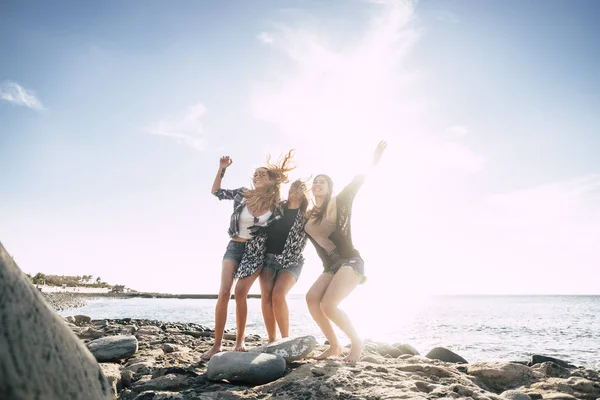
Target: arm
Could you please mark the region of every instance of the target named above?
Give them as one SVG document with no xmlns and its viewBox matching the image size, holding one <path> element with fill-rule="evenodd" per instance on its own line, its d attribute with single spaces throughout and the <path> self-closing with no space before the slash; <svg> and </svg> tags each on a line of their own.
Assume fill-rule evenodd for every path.
<svg viewBox="0 0 600 400">
<path fill-rule="evenodd" d="M 212 186 L 211 193 L 215 195 L 221 188 L 222 180 L 225 174 L 226 169 L 232 164 L 232 160 L 229 156 L 225 156 L 220 158 L 219 168 Z"/>
<path fill-rule="evenodd" d="M 381 141 L 376 148 L 374 153 L 372 162 L 367 171 L 363 173 L 356 176 L 340 193 L 337 197 L 344 197 L 349 196 L 350 200 L 354 197 L 360 188 L 363 184 L 367 174 L 371 170 L 378 165 L 384 152 L 387 147 L 387 142 Z"/>
</svg>

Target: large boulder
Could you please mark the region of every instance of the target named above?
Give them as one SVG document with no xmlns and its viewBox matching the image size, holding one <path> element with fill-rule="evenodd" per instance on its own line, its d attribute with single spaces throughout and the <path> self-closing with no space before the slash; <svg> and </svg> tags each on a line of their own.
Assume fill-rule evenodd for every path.
<svg viewBox="0 0 600 400">
<path fill-rule="evenodd" d="M 90 352 L 70 330 L 68 326 L 49 306 L 37 288 L 31 284 L 2 245 L 0 243 L 0 399 L 33 399 L 42 397 L 46 400 L 106 400 L 113 399 L 110 386 L 98 364 Z"/>
<path fill-rule="evenodd" d="M 286 368 L 286 362 L 284 358 L 278 355 L 264 353 L 242 352 L 227 352 L 214 355 L 210 360 L 207 367 L 206 375 L 207 379 L 214 381 L 221 380 L 226 380 L 230 382 L 237 382 L 258 385 L 267 383 L 275 380 L 283 376 Z"/>
<path fill-rule="evenodd" d="M 296 361 L 307 357 L 314 349 L 316 345 L 316 339 L 312 336 L 302 336 L 304 337 L 292 338 L 287 338 L 272 342 L 265 345 L 256 347 L 251 349 L 250 352 L 259 353 L 265 353 L 278 355 L 284 358 L 288 362 Z"/>
<path fill-rule="evenodd" d="M 95 340 L 87 344 L 88 348 L 99 362 L 116 361 L 129 358 L 137 352 L 138 348 L 138 341 L 136 337 L 131 335 L 116 335 L 114 336 L 103 337 Z"/>
</svg>

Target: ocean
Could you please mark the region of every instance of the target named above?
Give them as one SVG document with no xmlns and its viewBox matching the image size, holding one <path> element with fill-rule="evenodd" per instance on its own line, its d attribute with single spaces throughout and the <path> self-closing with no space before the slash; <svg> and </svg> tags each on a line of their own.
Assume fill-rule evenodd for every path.
<svg viewBox="0 0 600 400">
<path fill-rule="evenodd" d="M 452 350 L 471 362 L 482 361 L 525 361 L 534 353 L 559 358 L 577 365 L 600 369 L 600 296 L 442 296 L 420 297 L 411 296 L 394 298 L 388 295 L 377 299 L 355 297 L 342 304 L 342 308 L 349 313 L 362 337 L 389 343 L 408 343 L 424 355 L 433 347 L 441 346 Z M 156 299 L 134 298 L 92 300 L 85 307 L 59 312 L 63 316 L 84 314 L 96 319 L 113 319 L 124 318 L 149 319 L 173 322 L 193 322 L 212 327 L 214 323 L 214 309 L 216 300 L 190 299 Z M 321 342 L 325 339 L 309 314 L 303 295 L 289 295 L 288 300 L 291 336 L 312 334 Z M 259 299 L 248 299 L 248 314 L 247 334 L 254 333 L 266 338 Z M 230 301 L 227 328 L 235 328 L 235 302 Z M 349 342 L 338 330 L 342 342 Z"/>
</svg>

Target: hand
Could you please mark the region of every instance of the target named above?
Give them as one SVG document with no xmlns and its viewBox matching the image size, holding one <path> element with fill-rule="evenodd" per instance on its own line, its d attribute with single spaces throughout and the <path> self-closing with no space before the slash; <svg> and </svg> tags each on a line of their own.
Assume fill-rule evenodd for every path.
<svg viewBox="0 0 600 400">
<path fill-rule="evenodd" d="M 373 165 L 377 165 L 380 161 L 383 154 L 387 147 L 387 142 L 385 141 L 380 141 L 376 148 L 376 149 L 373 155 Z"/>
<path fill-rule="evenodd" d="M 232 163 L 232 161 L 230 157 L 228 156 L 224 156 L 220 158 L 220 167 L 221 169 L 225 169 L 229 167 Z"/>
</svg>

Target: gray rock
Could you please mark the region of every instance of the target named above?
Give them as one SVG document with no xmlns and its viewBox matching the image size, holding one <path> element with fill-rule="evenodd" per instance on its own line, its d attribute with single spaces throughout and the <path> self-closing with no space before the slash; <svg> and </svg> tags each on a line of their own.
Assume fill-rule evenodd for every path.
<svg viewBox="0 0 600 400">
<path fill-rule="evenodd" d="M 563 360 L 551 357 L 540 355 L 532 355 L 529 364 L 529 366 L 531 366 L 545 362 L 552 362 L 563 368 L 576 368 L 575 366 Z"/>
<path fill-rule="evenodd" d="M 206 378 L 213 381 L 220 380 L 227 380 L 231 382 L 240 382 L 257 385 L 267 383 L 275 380 L 283 376 L 286 368 L 286 362 L 284 358 L 278 355 L 265 353 L 241 352 L 226 352 L 214 355 L 210 360 L 207 367 Z"/>
<path fill-rule="evenodd" d="M 124 388 L 125 388 L 129 387 L 132 382 L 134 378 L 135 374 L 132 370 L 124 369 L 121 373 L 121 383 Z"/>
<path fill-rule="evenodd" d="M 255 353 L 265 353 L 278 355 L 284 358 L 287 362 L 291 362 L 305 358 L 313 351 L 316 345 L 316 339 L 312 336 L 302 336 L 304 337 L 282 339 L 268 344 L 250 349 L 249 351 Z"/>
<path fill-rule="evenodd" d="M 138 341 L 135 336 L 127 335 L 117 335 L 115 336 L 111 336 L 100 338 L 88 343 L 88 348 L 99 362 L 111 361 L 115 361 L 128 358 L 135 354 L 138 349 Z"/>
<path fill-rule="evenodd" d="M 508 390 L 501 393 L 500 397 L 504 399 L 511 400 L 532 400 L 530 396 L 527 394 L 517 390 Z"/>
<path fill-rule="evenodd" d="M 188 389 L 193 385 L 194 378 L 189 376 L 174 374 L 166 374 L 168 375 L 161 376 L 154 379 L 144 379 L 136 382 L 130 385 L 131 390 L 139 392 L 151 390 L 164 391 L 180 391 Z"/>
<path fill-rule="evenodd" d="M 445 348 L 441 347 L 436 347 L 428 352 L 424 357 L 431 359 L 436 359 L 442 361 L 454 363 L 467 363 L 469 362 L 459 355 Z"/>
<path fill-rule="evenodd" d="M 43 398 L 47 400 L 106 400 L 113 399 L 109 385 L 100 367 L 92 355 L 70 330 L 61 317 L 55 313 L 37 288 L 31 284 L 5 249 L 0 242 L 0 399 L 26 399 Z"/>
<path fill-rule="evenodd" d="M 75 322 L 76 325 L 80 326 L 89 325 L 91 322 L 91 317 L 84 315 L 76 315 L 72 318 L 74 318 Z"/>
</svg>

